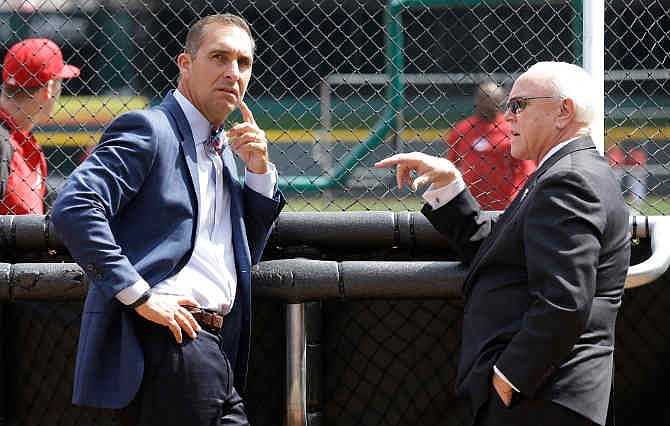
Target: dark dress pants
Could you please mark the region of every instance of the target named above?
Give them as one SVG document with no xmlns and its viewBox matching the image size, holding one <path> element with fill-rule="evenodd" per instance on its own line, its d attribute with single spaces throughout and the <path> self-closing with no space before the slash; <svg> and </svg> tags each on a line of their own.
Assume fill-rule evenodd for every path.
<svg viewBox="0 0 670 426">
<path fill-rule="evenodd" d="M 123 426 L 163 426 L 168 425 L 191 426 L 212 426 L 249 425 L 242 400 L 234 388 L 233 371 L 222 349 L 222 338 L 203 329 L 193 340 L 184 333 L 182 345 L 178 344 L 167 327 L 151 323 L 138 316 L 136 327 L 141 342 L 145 360 L 145 370 L 141 388 L 132 403 L 122 411 L 121 416 Z"/>
<path fill-rule="evenodd" d="M 567 408 L 551 401 L 523 399 L 514 402 L 509 408 L 505 406 L 491 385 L 488 401 L 479 409 L 473 426 L 596 426 L 594 422 Z"/>
</svg>

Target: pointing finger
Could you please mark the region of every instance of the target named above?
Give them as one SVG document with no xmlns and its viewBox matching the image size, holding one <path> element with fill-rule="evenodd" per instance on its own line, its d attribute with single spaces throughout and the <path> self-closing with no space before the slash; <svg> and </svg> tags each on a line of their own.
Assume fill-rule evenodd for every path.
<svg viewBox="0 0 670 426">
<path fill-rule="evenodd" d="M 401 161 L 401 154 L 397 154 L 379 161 L 373 165 L 377 168 L 386 167 L 399 164 Z"/>
<path fill-rule="evenodd" d="M 239 107 L 242 113 L 242 116 L 244 121 L 255 125 L 256 123 L 254 119 L 253 114 L 244 101 L 241 101 Z"/>
</svg>

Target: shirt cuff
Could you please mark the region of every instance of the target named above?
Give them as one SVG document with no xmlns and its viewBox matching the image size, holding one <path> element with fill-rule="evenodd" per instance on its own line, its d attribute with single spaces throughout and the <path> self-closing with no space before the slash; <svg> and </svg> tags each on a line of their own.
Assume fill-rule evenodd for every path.
<svg viewBox="0 0 670 426">
<path fill-rule="evenodd" d="M 512 384 L 498 368 L 494 364 L 493 368 L 494 372 L 505 382 L 512 387 L 512 389 L 518 393 L 520 393 L 519 389 Z"/>
<path fill-rule="evenodd" d="M 453 182 L 441 187 L 436 187 L 433 183 L 422 196 L 426 202 L 430 205 L 433 210 L 439 209 L 453 199 L 464 190 L 466 189 L 466 185 L 460 173 Z"/>
<path fill-rule="evenodd" d="M 263 174 L 258 174 L 251 172 L 247 169 L 245 169 L 245 185 L 254 191 L 268 198 L 273 198 L 276 188 L 278 179 L 275 165 L 273 163 L 269 163 L 267 172 Z"/>
<path fill-rule="evenodd" d="M 149 285 L 144 279 L 140 279 L 140 280 L 118 292 L 115 296 L 117 300 L 126 305 L 130 305 L 142 296 L 146 291 L 150 289 Z"/>
</svg>

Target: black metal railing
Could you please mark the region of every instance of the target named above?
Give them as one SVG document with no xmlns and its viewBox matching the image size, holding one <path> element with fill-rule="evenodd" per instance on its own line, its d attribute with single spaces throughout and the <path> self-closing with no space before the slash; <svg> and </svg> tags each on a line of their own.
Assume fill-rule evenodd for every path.
<svg viewBox="0 0 670 426">
<path fill-rule="evenodd" d="M 247 403 L 252 422 L 259 425 L 276 425 L 282 417 L 285 425 L 364 425 L 403 424 L 422 417 L 429 424 L 462 425 L 467 417 L 467 404 L 455 396 L 453 383 L 460 336 L 460 287 L 467 269 L 452 260 L 425 261 L 426 253 L 437 252 L 446 243 L 418 213 L 375 212 L 354 214 L 282 214 L 275 227 L 267 253 L 285 255 L 303 250 L 318 258 L 266 258 L 253 269 L 254 318 L 251 367 Z M 117 424 L 119 415 L 114 411 L 73 407 L 69 401 L 80 311 L 87 284 L 85 273 L 74 263 L 42 261 L 68 257 L 54 236 L 47 218 L 39 216 L 0 217 L 0 248 L 20 259 L 25 256 L 39 261 L 0 264 L 0 300 L 4 302 L 3 326 L 5 346 L 4 372 L 9 385 L 5 399 L 7 424 L 57 424 L 90 425 Z M 667 273 L 653 283 L 626 292 L 617 332 L 617 416 L 630 419 L 630 407 L 648 406 L 647 396 L 655 374 L 666 374 L 663 360 L 652 354 L 670 352 L 670 341 L 658 316 L 670 305 L 670 298 L 663 295 Z M 642 262 L 650 256 L 652 243 L 646 220 L 639 218 L 633 262 Z M 643 326 L 658 320 L 653 333 Z M 652 415 L 664 416 L 660 406 L 651 410 Z M 358 243 L 343 244 L 349 237 Z M 645 337 L 652 341 L 640 346 Z"/>
</svg>

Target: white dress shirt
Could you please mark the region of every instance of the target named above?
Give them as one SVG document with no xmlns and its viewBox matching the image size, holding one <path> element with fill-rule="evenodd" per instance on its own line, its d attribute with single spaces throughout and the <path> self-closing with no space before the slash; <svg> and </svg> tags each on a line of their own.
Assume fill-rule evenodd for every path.
<svg viewBox="0 0 670 426">
<path fill-rule="evenodd" d="M 156 284 L 152 289 L 153 293 L 167 294 L 193 297 L 202 307 L 215 310 L 225 315 L 229 312 L 234 302 L 237 282 L 230 213 L 230 194 L 224 180 L 223 171 L 224 165 L 221 157 L 209 151 L 205 144 L 210 134 L 210 122 L 176 89 L 174 96 L 184 113 L 190 126 L 196 149 L 198 169 L 198 179 L 200 194 L 198 223 L 194 248 L 191 257 L 185 266 L 176 274 Z M 266 174 L 255 174 L 245 169 L 245 185 L 260 194 L 270 198 L 274 195 L 277 179 L 277 174 L 274 165 L 270 163 L 270 168 Z M 130 304 L 142 295 L 150 286 L 142 279 L 116 294 L 117 299 L 125 304 Z M 224 134 L 224 149 L 230 149 Z"/>
<path fill-rule="evenodd" d="M 435 187 L 432 184 L 423 195 L 424 200 L 430 205 L 433 210 L 438 209 L 452 200 L 467 187 L 459 171 L 456 179 L 450 183 L 442 187 Z M 537 166 L 537 170 L 549 158 L 570 142 L 578 138 L 576 137 L 560 143 L 551 148 L 545 155 Z M 520 392 L 518 388 L 508 380 L 502 372 L 494 365 L 493 369 L 496 374 L 508 384 L 517 392 Z"/>
</svg>

